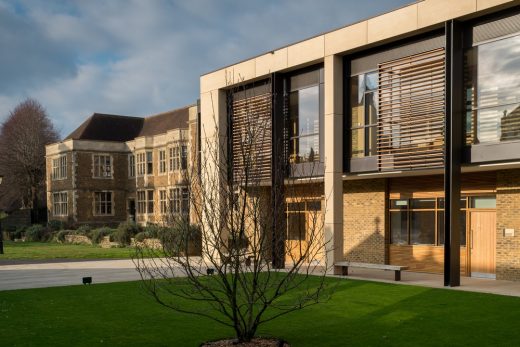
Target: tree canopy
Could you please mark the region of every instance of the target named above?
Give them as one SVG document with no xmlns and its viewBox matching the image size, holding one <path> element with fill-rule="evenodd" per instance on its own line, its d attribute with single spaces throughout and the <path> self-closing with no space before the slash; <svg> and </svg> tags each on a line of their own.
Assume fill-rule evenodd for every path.
<svg viewBox="0 0 520 347">
<path fill-rule="evenodd" d="M 59 135 L 43 107 L 37 100 L 29 98 L 16 106 L 10 113 L 6 121 L 1 124 L 0 131 L 0 175 L 4 175 L 4 180 L 0 188 L 0 209 L 11 209 L 16 206 L 27 208 L 38 208 L 40 203 L 44 201 L 45 183 L 45 145 L 59 141 Z"/>
</svg>

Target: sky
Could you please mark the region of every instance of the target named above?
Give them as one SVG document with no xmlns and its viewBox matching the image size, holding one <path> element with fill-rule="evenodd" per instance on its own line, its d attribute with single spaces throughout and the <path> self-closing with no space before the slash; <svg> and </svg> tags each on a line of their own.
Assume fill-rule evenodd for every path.
<svg viewBox="0 0 520 347">
<path fill-rule="evenodd" d="M 94 112 L 135 116 L 147 116 L 195 103 L 198 97 L 200 75 L 274 49 L 408 4 L 410 0 L 147 0 L 0 0 L 0 122 L 4 121 L 16 105 L 28 97 L 35 98 L 43 105 L 62 137 L 66 136 Z"/>
</svg>

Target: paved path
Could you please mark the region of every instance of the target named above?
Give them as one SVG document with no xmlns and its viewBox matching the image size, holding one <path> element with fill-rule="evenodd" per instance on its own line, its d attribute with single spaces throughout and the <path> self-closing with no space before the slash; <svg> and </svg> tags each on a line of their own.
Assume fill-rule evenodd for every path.
<svg viewBox="0 0 520 347">
<path fill-rule="evenodd" d="M 89 276 L 93 276 L 93 283 L 104 283 L 139 280 L 140 278 L 139 273 L 135 270 L 135 266 L 132 260 L 95 260 L 97 261 L 49 262 L 41 262 L 33 264 L 20 264 L 0 265 L 0 290 L 4 290 L 74 285 L 82 284 L 82 277 Z"/>
<path fill-rule="evenodd" d="M 0 265 L 0 290 L 7 290 L 74 285 L 82 285 L 82 277 L 93 276 L 93 283 L 104 283 L 139 280 L 140 276 L 131 260 L 102 260 L 49 262 L 45 261 L 29 264 L 12 263 L 8 265 Z M 461 286 L 451 289 L 490 293 L 520 297 L 520 282 L 461 277 Z M 429 274 L 404 271 L 402 275 L 402 281 L 397 283 L 408 285 L 416 285 L 437 288 L 443 288 L 443 276 L 439 274 Z M 377 270 L 350 268 L 348 278 L 394 283 L 393 279 L 394 273 Z M 178 269 L 176 275 L 183 275 Z"/>
<path fill-rule="evenodd" d="M 348 278 L 393 283 L 439 288 L 446 288 L 443 284 L 443 274 L 422 273 L 405 271 L 401 274 L 402 278 L 400 282 L 394 282 L 394 271 L 386 271 L 369 269 L 349 268 L 349 274 Z M 496 294 L 520 297 L 520 282 L 468 277 L 461 276 L 461 286 L 448 289 L 457 290 L 479 292 Z"/>
</svg>

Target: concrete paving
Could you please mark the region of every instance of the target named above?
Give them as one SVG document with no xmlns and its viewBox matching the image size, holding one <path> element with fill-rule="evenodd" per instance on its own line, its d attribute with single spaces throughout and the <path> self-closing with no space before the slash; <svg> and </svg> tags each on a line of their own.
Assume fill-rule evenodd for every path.
<svg viewBox="0 0 520 347">
<path fill-rule="evenodd" d="M 0 291 L 9 290 L 74 285 L 82 285 L 82 277 L 93 276 L 93 283 L 105 283 L 140 280 L 140 276 L 132 260 L 119 260 L 70 261 L 54 262 L 45 261 L 29 264 L 14 263 L 0 266 Z M 412 272 L 404 271 L 400 282 L 394 282 L 394 271 L 387 271 L 367 269 L 350 268 L 347 278 L 410 285 L 415 285 L 436 288 L 443 288 L 443 275 Z M 461 286 L 447 289 L 490 293 L 520 297 L 520 282 L 465 277 L 461 277 Z M 177 268 L 175 276 L 183 275 L 181 271 Z"/>
<path fill-rule="evenodd" d="M 414 285 L 435 288 L 444 288 L 452 290 L 470 291 L 512 296 L 520 297 L 520 282 L 509 281 L 469 277 L 461 277 L 461 286 L 457 287 L 444 287 L 443 282 L 443 274 L 438 274 L 422 273 L 405 271 L 401 273 L 401 281 L 397 282 L 394 281 L 394 271 L 388 271 L 369 269 L 353 268 L 349 268 L 349 274 L 348 278 L 365 280 L 408 285 Z M 346 277 L 344 276 L 336 276 L 339 277 Z"/>
<path fill-rule="evenodd" d="M 90 276 L 93 277 L 93 283 L 104 283 L 139 280 L 140 276 L 136 269 L 132 260 L 102 260 L 100 261 L 44 262 L 29 264 L 22 264 L 0 265 L 0 290 L 6 290 L 60 286 L 75 285 L 82 284 L 82 277 Z"/>
</svg>

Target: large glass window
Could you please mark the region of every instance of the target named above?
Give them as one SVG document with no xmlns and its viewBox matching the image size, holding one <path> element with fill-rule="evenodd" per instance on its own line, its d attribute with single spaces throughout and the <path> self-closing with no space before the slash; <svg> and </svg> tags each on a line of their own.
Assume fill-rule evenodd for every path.
<svg viewBox="0 0 520 347">
<path fill-rule="evenodd" d="M 377 72 L 372 72 L 351 77 L 351 147 L 351 157 L 356 158 L 368 156 L 372 156 L 377 154 L 377 120 L 378 98 L 377 90 L 378 86 L 378 77 Z"/>
<path fill-rule="evenodd" d="M 439 219 L 441 215 L 439 211 L 441 207 L 442 199 L 430 198 L 417 198 L 413 199 L 392 199 L 389 204 L 390 212 L 390 240 L 392 244 L 409 245 L 434 245 L 438 244 L 438 238 L 436 234 L 438 227 Z"/>
<path fill-rule="evenodd" d="M 474 47 L 467 51 L 466 58 L 467 79 L 466 84 L 466 104 L 467 108 L 466 131 L 467 144 L 490 143 L 520 139 L 520 55 L 518 49 L 520 45 L 520 35 L 482 44 Z"/>
<path fill-rule="evenodd" d="M 320 121 L 323 106 L 322 97 L 323 83 L 320 82 L 321 69 L 295 76 L 291 78 L 291 91 L 289 97 L 289 115 L 290 129 L 289 127 L 290 154 L 289 158 L 291 163 L 299 163 L 320 161 Z"/>
</svg>

